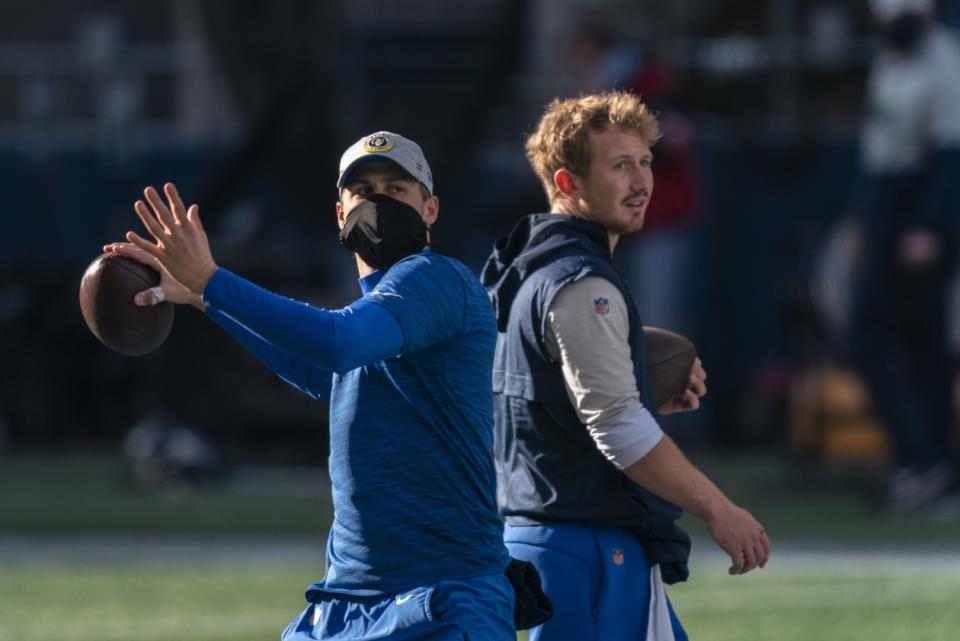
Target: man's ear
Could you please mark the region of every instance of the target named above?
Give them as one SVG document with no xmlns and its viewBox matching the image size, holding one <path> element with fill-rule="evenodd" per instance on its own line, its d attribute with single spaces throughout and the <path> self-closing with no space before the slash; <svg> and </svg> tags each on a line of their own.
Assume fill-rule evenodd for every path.
<svg viewBox="0 0 960 641">
<path fill-rule="evenodd" d="M 434 195 L 425 201 L 423 212 L 423 217 L 424 223 L 428 226 L 432 226 L 438 218 L 439 210 L 439 201 L 438 196 Z"/>
<path fill-rule="evenodd" d="M 554 184 L 560 193 L 570 199 L 576 201 L 580 195 L 580 189 L 579 182 L 574 174 L 565 168 L 560 168 L 553 174 Z"/>
<path fill-rule="evenodd" d="M 343 229 L 345 225 L 346 217 L 346 213 L 343 206 L 342 202 L 338 201 L 335 206 L 338 224 L 339 229 Z"/>
</svg>

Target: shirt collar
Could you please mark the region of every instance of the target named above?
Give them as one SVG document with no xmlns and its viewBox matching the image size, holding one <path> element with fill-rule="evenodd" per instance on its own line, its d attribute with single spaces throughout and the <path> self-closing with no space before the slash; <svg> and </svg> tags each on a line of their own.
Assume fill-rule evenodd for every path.
<svg viewBox="0 0 960 641">
<path fill-rule="evenodd" d="M 380 281 L 385 272 L 382 270 L 377 270 L 358 280 L 362 294 L 365 295 L 372 291 Z"/>
<path fill-rule="evenodd" d="M 363 295 L 365 295 L 374 289 L 380 281 L 385 273 L 385 270 L 377 270 L 358 280 Z M 428 247 L 427 247 L 419 253 L 431 253 L 432 250 Z"/>
</svg>

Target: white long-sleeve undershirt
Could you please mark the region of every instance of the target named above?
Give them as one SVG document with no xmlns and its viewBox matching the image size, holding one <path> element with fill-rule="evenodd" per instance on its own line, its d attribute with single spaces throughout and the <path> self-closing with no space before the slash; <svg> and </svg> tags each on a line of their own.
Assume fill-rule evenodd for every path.
<svg viewBox="0 0 960 641">
<path fill-rule="evenodd" d="M 625 469 L 645 456 L 662 439 L 663 431 L 648 410 L 642 405 L 637 387 L 629 339 L 629 316 L 625 301 L 617 288 L 605 278 L 589 277 L 564 286 L 555 298 L 548 311 L 544 341 L 549 356 L 561 366 L 568 394 L 581 420 L 603 454 L 620 469 Z"/>
</svg>

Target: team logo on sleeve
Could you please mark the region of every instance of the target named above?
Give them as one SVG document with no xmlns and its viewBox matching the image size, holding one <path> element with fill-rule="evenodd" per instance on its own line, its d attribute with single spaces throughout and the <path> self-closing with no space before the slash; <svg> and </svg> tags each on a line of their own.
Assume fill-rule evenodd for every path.
<svg viewBox="0 0 960 641">
<path fill-rule="evenodd" d="M 376 134 L 369 137 L 364 143 L 364 149 L 369 153 L 386 152 L 393 148 L 394 144 L 389 138 L 381 134 Z"/>
<path fill-rule="evenodd" d="M 624 562 L 624 554 L 621 548 L 613 548 L 611 556 L 612 556 L 612 562 L 617 566 L 622 566 Z"/>
<path fill-rule="evenodd" d="M 594 300 L 594 304 L 596 313 L 602 315 L 608 314 L 610 310 L 609 303 L 608 299 L 602 297 Z"/>
</svg>

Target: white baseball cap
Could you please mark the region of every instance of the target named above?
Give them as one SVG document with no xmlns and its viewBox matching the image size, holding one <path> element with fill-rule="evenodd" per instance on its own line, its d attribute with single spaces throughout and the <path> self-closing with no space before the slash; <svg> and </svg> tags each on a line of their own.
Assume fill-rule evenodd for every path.
<svg viewBox="0 0 960 641">
<path fill-rule="evenodd" d="M 411 140 L 398 134 L 387 131 L 380 131 L 361 138 L 346 150 L 340 160 L 337 188 L 342 190 L 354 169 L 361 164 L 373 160 L 388 160 L 393 161 L 426 187 L 429 193 L 433 196 L 433 182 L 432 173 L 420 146 Z"/>
</svg>

